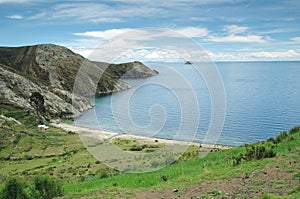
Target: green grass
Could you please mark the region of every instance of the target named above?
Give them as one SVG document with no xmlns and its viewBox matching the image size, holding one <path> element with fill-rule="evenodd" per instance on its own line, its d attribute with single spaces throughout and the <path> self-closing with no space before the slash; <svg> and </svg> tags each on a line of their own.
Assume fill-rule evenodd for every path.
<svg viewBox="0 0 300 199">
<path fill-rule="evenodd" d="M 100 190 L 104 192 L 112 187 L 117 182 L 117 189 L 123 190 L 150 189 L 163 189 L 175 187 L 185 187 L 189 185 L 203 182 L 207 180 L 214 180 L 232 178 L 238 178 L 254 171 L 258 171 L 264 168 L 275 164 L 275 160 L 272 158 L 267 158 L 259 160 L 245 161 L 243 160 L 241 165 L 235 166 L 233 168 L 230 157 L 240 153 L 245 153 L 245 147 L 239 147 L 220 152 L 214 152 L 209 154 L 204 158 L 200 159 L 200 158 L 174 164 L 154 172 L 137 174 L 125 173 L 108 178 L 73 184 L 69 184 L 65 185 L 66 192 L 70 194 L 81 195 L 96 193 Z M 288 164 L 292 160 L 299 159 L 300 145 L 300 131 L 296 134 L 290 135 L 289 140 L 284 140 L 276 145 L 275 149 L 278 156 L 285 156 L 285 161 L 280 163 L 283 165 Z M 252 182 L 253 185 L 262 185 L 266 183 L 264 180 Z M 168 176 L 168 183 L 161 180 L 161 176 Z M 284 181 L 280 184 L 285 184 L 289 182 Z M 298 196 L 300 192 L 297 190 Z M 274 182 L 278 184 L 280 182 Z"/>
<path fill-rule="evenodd" d="M 130 139 L 122 139 L 118 138 L 114 140 L 113 139 L 113 144 L 117 146 L 121 149 L 127 151 L 134 151 L 149 152 L 153 152 L 165 146 L 164 144 L 158 143 L 150 143 L 144 140 Z"/>
<path fill-rule="evenodd" d="M 275 166 L 284 171 L 293 175 L 292 180 L 300 182 L 299 164 L 300 154 L 300 128 L 293 129 L 288 135 L 281 133 L 277 138 L 271 139 L 267 142 L 257 143 L 253 145 L 273 146 L 276 153 L 276 158 L 265 158 L 258 160 L 254 159 L 250 161 L 242 160 L 240 165 L 234 166 L 232 158 L 240 154 L 245 154 L 247 150 L 243 146 L 217 152 L 212 152 L 203 158 L 199 157 L 202 151 L 211 149 L 200 148 L 195 145 L 190 146 L 177 162 L 157 171 L 136 174 L 132 173 L 120 173 L 103 165 L 90 154 L 83 145 L 77 134 L 72 134 L 53 127 L 48 131 L 42 132 L 37 131 L 37 123 L 31 121 L 33 116 L 20 110 L 12 108 L 4 108 L 0 106 L 0 114 L 18 119 L 23 125 L 17 125 L 12 122 L 0 121 L 0 190 L 7 176 L 19 176 L 29 180 L 38 175 L 49 175 L 60 180 L 64 183 L 64 189 L 67 197 L 71 198 L 83 196 L 93 197 L 98 194 L 103 194 L 107 197 L 115 197 L 117 193 L 121 193 L 130 197 L 138 190 L 144 191 L 149 190 L 156 190 L 160 191 L 177 187 L 183 188 L 207 182 L 213 183 L 215 180 L 244 178 L 250 180 L 255 175 L 261 175 L 264 169 Z M 154 151 L 164 146 L 164 144 L 158 143 L 149 143 L 138 140 L 128 139 L 115 139 L 114 144 L 124 150 L 133 151 L 136 153 L 147 153 L 150 151 Z M 292 198 L 300 195 L 300 190 L 296 188 L 289 190 L 285 190 L 288 197 Z M 283 180 L 271 182 L 275 188 L 280 189 L 285 187 L 289 182 Z M 255 180 L 248 184 L 252 186 L 266 186 L 265 180 Z M 214 189 L 202 197 L 212 198 Z M 168 181 L 162 180 L 162 176 L 168 176 Z M 254 187 L 250 190 L 257 193 L 258 189 Z M 271 197 L 278 197 L 271 195 L 265 195 L 266 198 Z M 280 163 L 275 159 L 280 158 Z"/>
<path fill-rule="evenodd" d="M 6 109 L 0 106 L 1 113 L 7 117 L 15 116 L 22 124 L 23 125 L 18 125 L 14 122 L 10 122 L 0 119 L 0 157 L 1 161 L 0 168 L 0 183 L 8 176 L 14 175 L 23 177 L 24 178 L 32 178 L 33 176 L 43 174 L 52 176 L 60 179 L 66 182 L 72 182 L 79 181 L 80 177 L 87 175 L 94 174 L 99 170 L 106 168 L 104 165 L 99 164 L 95 158 L 86 150 L 77 134 L 71 134 L 57 128 L 52 127 L 47 131 L 40 132 L 37 128 L 37 123 L 33 122 L 30 122 L 32 117 L 31 115 L 15 108 Z M 20 113 L 21 117 L 17 117 L 16 116 Z"/>
<path fill-rule="evenodd" d="M 262 167 L 266 163 L 270 162 L 274 162 L 270 159 L 263 160 L 263 163 L 256 161 L 251 162 L 242 166 L 235 167 L 231 167 L 231 162 L 226 163 L 222 163 L 222 158 L 229 155 L 233 153 L 232 150 L 228 151 L 211 153 L 203 159 L 197 159 L 179 163 L 171 165 L 162 169 L 158 171 L 147 173 L 136 174 L 128 173 L 120 174 L 107 179 L 103 179 L 87 182 L 66 185 L 65 187 L 67 192 L 79 192 L 82 190 L 88 190 L 90 191 L 99 189 L 99 187 L 104 187 L 108 185 L 112 185 L 113 182 L 118 182 L 118 187 L 123 188 L 135 189 L 138 188 L 147 188 L 155 186 L 160 187 L 171 187 L 176 184 L 177 186 L 179 182 L 182 186 L 190 184 L 199 182 L 199 178 L 203 181 L 207 179 L 219 179 L 233 177 L 239 177 L 245 172 L 257 169 Z M 161 181 L 161 176 L 168 176 L 168 183 Z M 242 148 L 233 149 L 235 152 L 239 152 L 243 150 Z M 223 168 L 231 168 L 229 173 L 228 170 Z"/>
</svg>

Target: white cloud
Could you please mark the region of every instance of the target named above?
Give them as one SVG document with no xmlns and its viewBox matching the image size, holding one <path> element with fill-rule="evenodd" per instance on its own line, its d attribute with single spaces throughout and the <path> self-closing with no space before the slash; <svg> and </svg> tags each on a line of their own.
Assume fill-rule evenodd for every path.
<svg viewBox="0 0 300 199">
<path fill-rule="evenodd" d="M 298 43 L 300 43 L 300 37 L 293 37 L 295 38 L 290 38 L 291 41 Z"/>
<path fill-rule="evenodd" d="M 230 36 L 219 37 L 215 36 L 211 36 L 206 39 L 206 41 L 215 42 L 230 42 L 247 43 L 265 43 L 268 41 L 264 39 L 263 36 L 255 35 L 240 36 L 236 35 L 228 35 Z"/>
<path fill-rule="evenodd" d="M 290 32 L 294 30 L 290 29 L 284 28 L 286 29 L 280 28 L 276 28 L 278 29 L 272 29 L 260 32 L 262 33 L 260 34 L 274 34 L 279 33 Z"/>
<path fill-rule="evenodd" d="M 100 18 L 90 19 L 91 22 L 96 23 L 113 23 L 120 22 L 124 21 L 120 18 L 114 17 L 98 17 Z"/>
<path fill-rule="evenodd" d="M 26 0 L 0 0 L 0 3 L 19 3 L 28 2 Z"/>
<path fill-rule="evenodd" d="M 23 16 L 17 14 L 15 15 L 6 16 L 7 18 L 12 19 L 23 19 Z"/>
<path fill-rule="evenodd" d="M 117 62 L 126 62 L 130 61 L 137 60 L 145 62 L 153 61 L 167 62 L 174 62 L 178 61 L 183 60 L 182 57 L 174 52 L 162 49 L 150 48 L 142 48 L 138 49 L 133 49 L 124 53 L 118 58 Z"/>
<path fill-rule="evenodd" d="M 181 62 L 186 59 L 192 56 L 193 57 L 198 56 L 202 58 L 198 60 L 226 61 L 285 61 L 300 60 L 300 54 L 294 50 L 280 51 L 270 51 L 248 52 L 212 52 L 190 51 L 186 52 L 182 51 L 179 55 L 175 52 L 170 51 L 162 49 L 149 49 L 145 48 L 143 49 L 132 49 L 122 54 L 115 59 L 114 58 L 114 62 L 126 62 L 135 60 L 139 60 L 145 62 L 153 61 L 170 62 Z M 102 57 L 96 57 L 90 56 L 93 50 L 75 49 L 71 49 L 89 59 L 100 61 L 103 61 Z"/>
<path fill-rule="evenodd" d="M 108 40 L 118 35 L 125 33 L 125 32 L 133 30 L 134 29 L 109 29 L 111 30 L 97 31 L 89 31 L 81 33 L 74 33 L 74 35 L 81 36 L 93 37 L 100 38 L 107 40 Z"/>
<path fill-rule="evenodd" d="M 112 1 L 119 2 L 124 2 L 128 3 L 141 5 L 150 4 L 155 4 L 163 6 L 182 6 L 193 5 L 191 6 L 200 5 L 210 5 L 222 3 L 226 3 L 230 4 L 233 3 L 247 1 L 245 0 L 163 0 L 165 1 L 157 0 L 150 0 L 152 1 L 146 0 L 114 0 Z"/>
<path fill-rule="evenodd" d="M 300 54 L 298 53 L 294 50 L 287 50 L 289 51 L 273 52 L 264 51 L 262 52 L 254 52 L 250 53 L 250 55 L 257 58 L 274 59 L 281 59 L 298 58 L 298 59 L 300 58 Z"/>
<path fill-rule="evenodd" d="M 194 27 L 184 27 L 180 28 L 174 30 L 188 37 L 194 38 L 197 37 L 203 37 L 208 35 L 209 33 L 208 29 L 204 28 Z"/>
<path fill-rule="evenodd" d="M 94 50 L 88 58 L 92 60 L 105 61 L 111 62 L 111 61 L 121 57 L 123 60 L 127 59 L 127 61 L 133 60 L 152 61 L 174 61 L 190 55 L 190 51 L 195 52 L 195 49 L 201 50 L 199 46 L 192 40 L 187 38 L 186 36 L 198 37 L 202 37 L 208 34 L 208 30 L 204 28 L 183 27 L 175 31 L 168 29 L 113 29 L 101 31 L 91 31 L 79 33 L 73 33 L 84 38 L 80 41 L 86 42 L 88 46 L 93 43 L 98 44 L 97 46 L 94 46 Z M 72 50 L 85 56 L 91 52 L 89 48 L 82 48 L 76 49 L 76 46 L 72 45 Z M 92 40 L 98 39 L 103 42 L 89 42 L 90 38 Z M 110 52 L 106 52 L 108 48 Z M 183 49 L 188 49 L 185 51 L 181 50 Z M 156 48 L 154 50 L 149 48 Z"/>
<path fill-rule="evenodd" d="M 69 49 L 76 53 L 81 55 L 82 56 L 86 58 L 88 58 L 94 50 L 90 49 L 81 48 L 77 48 L 69 47 Z"/>
<path fill-rule="evenodd" d="M 210 52 L 208 53 L 214 61 L 285 61 L 300 60 L 300 55 L 297 51 L 290 49 L 291 50 L 283 51 L 261 51 L 255 52 L 251 51 L 247 52 L 218 52 L 220 53 L 214 52 Z"/>
<path fill-rule="evenodd" d="M 45 0 L 0 0 L 0 4 L 5 3 L 24 3 L 39 2 L 48 2 Z"/>
<path fill-rule="evenodd" d="M 272 40 L 272 38 L 268 36 L 262 37 L 264 36 L 252 34 L 246 34 L 247 32 L 250 28 L 245 26 L 229 25 L 225 25 L 227 26 L 223 26 L 222 30 L 227 33 L 224 35 L 226 36 L 210 36 L 205 39 L 205 41 L 216 42 L 224 42 L 224 43 L 228 42 L 241 43 L 265 43 L 270 40 Z"/>
<path fill-rule="evenodd" d="M 247 18 L 239 16 L 240 17 L 228 17 L 222 16 L 218 19 L 224 20 L 222 21 L 233 23 L 246 21 Z"/>
<path fill-rule="evenodd" d="M 234 35 L 246 32 L 249 28 L 249 27 L 242 26 L 232 25 L 227 25 L 223 27 L 223 31 L 224 31 L 231 35 Z"/>
<path fill-rule="evenodd" d="M 214 20 L 210 17 L 190 17 L 190 20 L 194 21 L 198 21 L 203 22 L 213 21 Z"/>
<path fill-rule="evenodd" d="M 46 9 L 30 17 L 30 19 L 41 19 L 40 16 L 43 16 L 43 19 L 50 20 L 62 20 L 71 18 L 73 21 L 80 22 L 88 22 L 99 23 L 106 22 L 104 23 L 123 22 L 124 18 L 131 17 L 141 17 L 154 16 L 162 13 L 162 9 L 156 6 L 144 6 L 142 5 L 138 7 L 132 6 L 128 4 L 116 4 L 112 5 L 101 2 L 79 2 L 73 2 L 58 3 L 53 6 Z"/>
<path fill-rule="evenodd" d="M 209 32 L 208 29 L 204 28 L 194 27 L 182 27 L 173 30 L 169 29 L 162 29 L 162 31 L 151 34 L 151 29 L 132 29 L 128 28 L 120 29 L 112 29 L 100 31 L 90 31 L 78 33 L 74 33 L 74 35 L 87 37 L 91 37 L 100 38 L 106 40 L 108 40 L 112 38 L 127 32 L 132 31 L 132 38 L 128 38 L 128 39 L 135 40 L 150 40 L 156 37 L 182 37 L 182 35 L 193 38 L 198 37 L 203 37 L 207 36 Z"/>
<path fill-rule="evenodd" d="M 83 44 L 87 42 L 88 48 L 73 46 L 74 51 L 86 57 L 93 51 L 91 47 L 102 49 L 104 49 L 106 44 L 104 41 L 113 40 L 114 44 L 110 43 L 109 46 L 114 46 L 107 57 L 102 57 L 104 53 L 98 53 L 102 56 L 98 57 L 97 53 L 90 57 L 89 58 L 93 60 L 105 60 L 112 61 L 116 55 L 119 55 L 123 48 L 129 47 L 133 49 L 143 47 L 150 47 L 154 45 L 163 48 L 173 45 L 175 40 L 177 42 L 176 46 L 187 51 L 181 51 L 181 54 L 166 52 L 159 49 L 154 50 L 144 49 L 132 50 L 127 52 L 121 56 L 123 61 L 141 60 L 144 61 L 178 61 L 184 57 L 188 59 L 192 54 L 192 57 L 200 57 L 200 60 L 209 60 L 206 54 L 200 51 L 195 48 L 189 47 L 186 38 L 181 36 L 183 35 L 195 38 L 196 37 L 203 37 L 205 41 L 215 42 L 254 43 L 265 43 L 272 40 L 271 37 L 258 35 L 234 35 L 244 33 L 250 28 L 244 27 L 231 26 L 232 28 L 228 32 L 235 33 L 222 36 L 209 36 L 209 32 L 206 28 L 190 27 L 181 27 L 174 30 L 166 29 L 160 29 L 160 31 L 154 31 L 150 29 L 132 29 L 128 28 L 120 29 L 112 29 L 100 31 L 90 31 L 79 33 L 75 33 L 73 34 L 82 37 L 80 46 L 86 46 Z M 248 48 L 246 49 L 241 46 L 241 50 L 236 50 L 229 52 L 209 52 L 208 54 L 214 61 L 250 61 L 273 60 L 300 60 L 300 55 L 297 51 L 292 49 L 284 51 L 265 51 L 261 44 L 259 47 L 254 49 Z M 300 41 L 300 37 L 290 38 L 294 41 Z M 226 30 L 230 28 L 228 25 Z M 91 44 L 97 44 L 97 46 L 93 45 Z"/>
<path fill-rule="evenodd" d="M 180 51 L 175 51 L 157 48 L 141 48 L 127 41 L 121 39 L 116 41 L 115 48 L 105 55 L 102 53 L 97 53 L 97 48 L 106 48 L 105 43 L 95 48 L 88 48 L 77 46 L 69 47 L 75 52 L 83 56 L 92 60 L 98 61 L 119 62 L 125 62 L 129 61 L 138 60 L 146 62 L 152 61 L 173 62 L 181 62 L 186 59 L 190 61 L 190 57 L 199 57 L 199 60 L 227 61 L 267 61 L 300 60 L 300 53 L 292 49 L 284 51 L 266 51 L 259 49 L 243 49 L 239 51 L 225 52 L 210 52 L 212 51 L 205 52 L 200 49 L 198 50 L 185 48 L 187 49 Z M 131 49 L 120 54 L 118 49 L 122 48 L 129 45 Z"/>
</svg>

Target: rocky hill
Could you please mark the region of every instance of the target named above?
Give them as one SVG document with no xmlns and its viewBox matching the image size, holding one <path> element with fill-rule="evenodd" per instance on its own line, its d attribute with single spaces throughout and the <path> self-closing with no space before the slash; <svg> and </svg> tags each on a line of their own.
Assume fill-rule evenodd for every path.
<svg viewBox="0 0 300 199">
<path fill-rule="evenodd" d="M 0 47 L 0 103 L 18 107 L 31 111 L 35 110 L 30 103 L 29 98 L 33 92 L 38 92 L 42 94 L 45 100 L 45 104 L 46 112 L 49 117 L 75 117 L 91 107 L 88 97 L 98 95 L 115 92 L 130 88 L 131 86 L 119 78 L 140 78 L 149 77 L 157 74 L 157 72 L 151 70 L 143 64 L 139 62 L 134 62 L 122 64 L 112 64 L 96 62 L 92 62 L 64 47 L 51 44 L 18 47 Z M 76 84 L 74 88 L 74 81 Z"/>
<path fill-rule="evenodd" d="M 149 68 L 142 63 L 138 61 L 134 61 L 134 62 L 118 64 L 109 64 L 105 72 L 116 77 L 125 79 L 128 78 L 145 78 L 153 76 L 158 74 L 158 72 L 154 70 L 149 70 Z M 93 62 L 96 64 L 101 67 L 101 65 L 104 63 L 98 62 Z"/>
</svg>

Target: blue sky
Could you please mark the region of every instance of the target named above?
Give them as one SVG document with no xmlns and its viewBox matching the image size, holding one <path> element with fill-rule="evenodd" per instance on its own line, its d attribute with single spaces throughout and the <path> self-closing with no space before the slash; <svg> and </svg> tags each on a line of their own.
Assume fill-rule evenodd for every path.
<svg viewBox="0 0 300 199">
<path fill-rule="evenodd" d="M 300 0 L 172 0 L 120 0 L 84 1 L 76 0 L 70 1 L 22 0 L 0 0 L 0 19 L 1 27 L 0 31 L 1 37 L 0 46 L 15 46 L 30 45 L 42 43 L 52 43 L 65 46 L 87 57 L 94 48 L 117 35 L 138 28 L 167 28 L 178 32 L 190 38 L 208 53 L 212 59 L 217 61 L 262 60 L 300 60 Z M 147 58 L 164 58 L 161 52 L 160 56 L 154 55 Z"/>
</svg>

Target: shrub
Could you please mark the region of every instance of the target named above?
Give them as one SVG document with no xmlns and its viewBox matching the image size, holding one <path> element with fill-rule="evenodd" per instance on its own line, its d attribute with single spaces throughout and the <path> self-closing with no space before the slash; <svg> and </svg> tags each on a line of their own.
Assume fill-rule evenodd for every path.
<svg viewBox="0 0 300 199">
<path fill-rule="evenodd" d="M 274 138 L 270 138 L 266 141 L 269 142 L 276 143 L 276 142 Z"/>
<path fill-rule="evenodd" d="M 262 197 L 262 199 L 278 199 L 282 197 L 271 194 L 264 194 Z"/>
<path fill-rule="evenodd" d="M 246 152 L 245 154 L 239 154 L 239 156 L 231 158 L 233 159 L 233 166 L 236 166 L 241 164 L 242 159 L 247 160 L 245 161 L 250 161 L 255 159 L 258 160 L 265 158 L 271 158 L 276 156 L 276 153 L 274 149 L 274 145 L 268 146 L 263 145 L 265 144 L 261 144 L 256 146 L 252 145 L 250 146 L 245 144 Z"/>
<path fill-rule="evenodd" d="M 276 154 L 275 149 L 274 151 L 271 147 L 271 149 L 267 149 L 266 153 L 265 154 L 264 158 L 271 158 L 276 156 Z"/>
<path fill-rule="evenodd" d="M 293 134 L 299 132 L 300 130 L 300 126 L 295 126 L 297 127 L 292 127 L 294 128 L 290 129 L 289 134 Z"/>
<path fill-rule="evenodd" d="M 6 182 L 2 191 L 1 190 L 0 198 L 3 199 L 25 199 L 30 198 L 28 193 L 26 192 L 26 188 L 28 188 L 28 185 L 24 182 L 17 178 L 12 177 L 14 178 L 9 178 Z"/>
<path fill-rule="evenodd" d="M 135 145 L 131 147 L 130 150 L 131 151 L 141 151 L 145 148 L 142 146 L 137 146 Z"/>
<path fill-rule="evenodd" d="M 255 153 L 255 147 L 253 146 L 250 147 L 246 146 L 245 145 L 246 149 L 246 153 L 244 157 L 244 158 L 246 161 L 250 161 L 250 160 L 254 159 Z"/>
<path fill-rule="evenodd" d="M 276 143 L 283 142 L 281 141 L 287 140 L 285 139 L 289 136 L 288 135 L 286 131 L 281 132 L 279 135 L 277 135 L 275 139 Z"/>
<path fill-rule="evenodd" d="M 110 176 L 108 174 L 107 171 L 103 170 L 102 170 L 99 177 L 102 179 L 102 178 L 106 178 Z"/>
<path fill-rule="evenodd" d="M 101 163 L 98 159 L 95 163 L 96 164 L 100 164 Z"/>
<path fill-rule="evenodd" d="M 32 160 L 33 158 L 31 155 L 25 154 L 24 157 L 25 160 Z"/>
<path fill-rule="evenodd" d="M 265 158 L 271 158 L 277 155 L 276 154 L 276 153 L 272 147 L 270 148 L 266 148 L 266 146 L 262 145 L 258 145 L 260 146 L 256 146 L 246 147 L 246 155 L 245 153 L 244 158 L 246 161 L 250 161 L 254 159 L 255 159 L 259 160 Z"/>
<path fill-rule="evenodd" d="M 80 182 L 84 182 L 85 181 L 85 177 L 84 176 L 80 176 L 78 181 Z"/>
<path fill-rule="evenodd" d="M 117 182 L 115 182 L 111 185 L 115 187 L 118 186 Z"/>
<path fill-rule="evenodd" d="M 102 169 L 98 169 L 96 172 L 97 175 L 100 179 L 109 177 L 110 173 L 109 171 L 103 168 Z"/>
<path fill-rule="evenodd" d="M 25 182 L 19 179 L 20 178 L 13 178 L 9 178 L 6 182 L 3 189 L 0 194 L 0 198 L 3 199 L 32 199 L 30 198 L 39 199 L 51 199 L 63 195 L 63 193 L 61 185 L 54 180 L 50 178 L 46 177 L 38 177 L 34 179 L 33 184 L 34 185 L 29 185 Z"/>
<path fill-rule="evenodd" d="M 49 199 L 61 196 L 63 195 L 63 191 L 62 186 L 60 183 L 53 179 L 46 176 L 42 176 L 44 177 L 36 177 L 33 182 L 35 190 L 37 190 L 42 198 L 45 199 Z"/>
<path fill-rule="evenodd" d="M 237 166 L 240 165 L 243 157 L 243 154 L 239 154 L 239 156 L 233 157 L 233 166 Z"/>
</svg>

